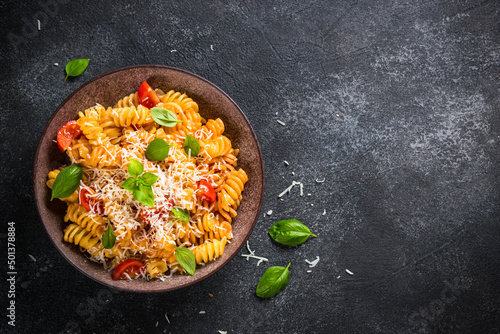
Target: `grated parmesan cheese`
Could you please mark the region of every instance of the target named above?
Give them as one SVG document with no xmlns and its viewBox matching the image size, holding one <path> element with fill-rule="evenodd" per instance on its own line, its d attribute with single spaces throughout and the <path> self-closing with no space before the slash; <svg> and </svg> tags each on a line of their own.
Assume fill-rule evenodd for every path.
<svg viewBox="0 0 500 334">
<path fill-rule="evenodd" d="M 325 208 L 322 214 L 323 216 L 326 215 L 326 210 Z"/>
<path fill-rule="evenodd" d="M 28 255 L 35 263 L 36 261 L 36 259 L 33 255 L 29 254 Z"/>
<path fill-rule="evenodd" d="M 205 314 L 207 312 L 203 311 L 199 311 L 199 314 Z"/>
<path fill-rule="evenodd" d="M 170 321 L 168 317 L 167 312 L 165 313 L 165 317 L 168 323 L 170 324 Z"/>
<path fill-rule="evenodd" d="M 219 334 L 227 334 L 227 331 L 218 330 Z"/>
<path fill-rule="evenodd" d="M 255 255 L 255 251 L 252 251 L 250 248 L 248 240 L 247 241 L 246 243 L 247 249 L 250 254 L 242 254 L 242 257 L 246 257 L 246 258 L 248 262 L 250 258 L 258 259 L 257 266 L 258 266 L 263 262 L 268 262 L 268 259 L 263 257 L 257 256 Z"/>
<path fill-rule="evenodd" d="M 286 166 L 289 166 L 289 164 L 286 160 L 284 161 L 283 161 Z"/>
<path fill-rule="evenodd" d="M 286 123 L 282 122 L 284 121 L 278 120 L 277 121 L 278 123 L 283 126 L 286 126 Z"/>
<path fill-rule="evenodd" d="M 348 269 L 345 269 L 346 273 L 348 273 L 350 275 L 354 275 L 354 273 Z"/>
<path fill-rule="evenodd" d="M 41 29 L 41 24 L 40 20 L 37 20 L 37 25 L 39 32 Z"/>
<path fill-rule="evenodd" d="M 271 210 L 270 210 L 268 212 L 267 210 L 267 215 L 271 216 L 270 215 L 274 212 Z"/>
<path fill-rule="evenodd" d="M 318 255 L 315 260 L 311 261 L 310 261 L 306 259 L 305 262 L 308 263 L 310 268 L 312 268 L 316 266 L 320 260 L 320 258 Z"/>
</svg>

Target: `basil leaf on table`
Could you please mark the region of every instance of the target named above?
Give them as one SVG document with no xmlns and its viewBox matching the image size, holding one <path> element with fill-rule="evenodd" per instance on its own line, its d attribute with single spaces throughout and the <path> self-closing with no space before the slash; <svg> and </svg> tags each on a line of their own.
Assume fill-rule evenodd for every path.
<svg viewBox="0 0 500 334">
<path fill-rule="evenodd" d="M 83 170 L 82 166 L 78 165 L 70 165 L 61 170 L 61 172 L 57 176 L 52 186 L 51 201 L 55 198 L 64 198 L 70 196 L 79 186 L 82 179 L 83 174 Z"/>
<path fill-rule="evenodd" d="M 269 233 L 272 239 L 284 245 L 298 245 L 303 243 L 307 240 L 310 235 L 316 237 L 316 235 L 311 233 L 308 227 L 297 220 L 293 219 L 288 219 L 286 220 L 278 221 L 270 228 Z"/>
<path fill-rule="evenodd" d="M 170 145 L 164 140 L 159 138 L 152 140 L 149 144 L 146 150 L 146 156 L 149 160 L 156 161 L 162 161 L 167 157 L 169 153 L 169 149 Z"/>
<path fill-rule="evenodd" d="M 172 212 L 174 215 L 176 217 L 186 222 L 188 222 L 190 221 L 190 217 L 189 213 L 187 209 L 176 208 L 172 208 Z"/>
<path fill-rule="evenodd" d="M 192 251 L 187 248 L 183 247 L 181 247 L 176 249 L 175 253 L 175 257 L 180 266 L 185 269 L 188 274 L 193 275 L 195 271 L 196 267 L 196 260 L 194 255 Z"/>
<path fill-rule="evenodd" d="M 75 59 L 67 63 L 65 68 L 67 75 L 65 79 L 65 82 L 69 76 L 73 76 L 74 77 L 78 76 L 84 72 L 84 71 L 87 67 L 89 63 L 90 59 Z"/>
<path fill-rule="evenodd" d="M 139 183 L 133 191 L 133 195 L 135 199 L 145 205 L 150 207 L 154 207 L 154 194 L 151 186 L 144 185 Z"/>
<path fill-rule="evenodd" d="M 198 140 L 190 135 L 188 134 L 185 139 L 184 144 L 184 150 L 188 155 L 192 156 L 196 156 L 198 155 L 200 150 L 200 146 Z"/>
<path fill-rule="evenodd" d="M 116 240 L 116 237 L 113 230 L 111 226 L 109 223 L 108 228 L 105 232 L 102 239 L 102 243 L 104 248 L 109 249 L 113 248 L 114 245 Z"/>
<path fill-rule="evenodd" d="M 178 120 L 176 114 L 173 112 L 169 110 L 162 108 L 156 107 L 154 107 L 150 109 L 151 116 L 154 120 L 157 123 L 163 126 L 168 127 L 174 127 L 177 123 L 181 122 L 183 122 Z"/>
<path fill-rule="evenodd" d="M 290 274 L 288 269 L 290 265 L 290 262 L 287 267 L 276 266 L 268 268 L 261 278 L 258 284 L 256 291 L 257 296 L 263 298 L 270 298 L 275 296 L 286 288 L 288 284 L 290 278 Z"/>
<path fill-rule="evenodd" d="M 130 159 L 130 164 L 129 162 L 128 170 L 129 174 L 135 177 L 138 176 L 143 173 L 144 168 L 141 162 L 135 159 Z"/>
<path fill-rule="evenodd" d="M 141 179 L 143 181 L 144 185 L 150 186 L 154 184 L 157 181 L 158 177 L 156 174 L 150 172 L 146 172 L 141 176 L 137 179 Z"/>
</svg>

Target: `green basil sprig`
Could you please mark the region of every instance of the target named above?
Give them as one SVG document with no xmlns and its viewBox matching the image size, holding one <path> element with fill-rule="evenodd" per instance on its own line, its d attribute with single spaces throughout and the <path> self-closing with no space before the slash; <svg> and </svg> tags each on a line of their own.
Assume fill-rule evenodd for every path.
<svg viewBox="0 0 500 334">
<path fill-rule="evenodd" d="M 188 134 L 185 139 L 184 144 L 184 150 L 188 155 L 192 156 L 196 156 L 198 155 L 200 150 L 200 146 L 198 140 L 190 135 Z"/>
<path fill-rule="evenodd" d="M 196 267 L 196 260 L 194 255 L 192 251 L 187 248 L 183 247 L 179 247 L 181 248 L 176 248 L 175 255 L 175 257 L 180 266 L 185 269 L 188 274 L 193 275 L 195 271 Z"/>
<path fill-rule="evenodd" d="M 152 185 L 158 180 L 158 176 L 153 173 L 147 172 L 143 174 L 144 169 L 142 163 L 135 159 L 131 159 L 128 169 L 129 174 L 133 176 L 127 178 L 121 186 L 125 189 L 133 192 L 133 197 L 138 201 L 145 205 L 150 207 L 154 207 L 154 193 L 152 189 Z"/>
<path fill-rule="evenodd" d="M 290 278 L 290 274 L 288 269 L 290 265 L 290 262 L 287 267 L 276 266 L 268 268 L 263 275 L 260 280 L 257 287 L 256 292 L 257 296 L 263 298 L 270 298 L 275 296 L 286 288 L 288 284 Z"/>
<path fill-rule="evenodd" d="M 189 213 L 187 209 L 176 208 L 172 208 L 172 212 L 174 215 L 176 217 L 186 222 L 188 222 L 190 221 L 190 217 Z"/>
<path fill-rule="evenodd" d="M 286 220 L 278 221 L 270 228 L 269 233 L 272 239 L 284 245 L 298 245 L 304 243 L 308 238 L 310 236 L 316 237 L 316 235 L 311 233 L 308 227 L 297 220 L 293 219 L 288 219 Z"/>
<path fill-rule="evenodd" d="M 168 127 L 173 127 L 178 123 L 183 121 L 178 120 L 176 114 L 173 112 L 169 110 L 163 108 L 155 107 L 154 107 L 150 109 L 150 111 L 151 115 L 155 122 L 163 126 Z"/>
<path fill-rule="evenodd" d="M 103 236 L 102 241 L 103 247 L 107 249 L 110 249 L 114 247 L 116 239 L 116 237 L 113 230 L 111 226 L 111 222 L 109 221 L 108 227 Z"/>
<path fill-rule="evenodd" d="M 65 82 L 69 76 L 75 77 L 78 76 L 84 72 L 84 71 L 87 67 L 89 63 L 90 59 L 75 59 L 67 63 L 65 68 L 67 75 L 65 79 Z"/>
<path fill-rule="evenodd" d="M 167 157 L 169 153 L 169 149 L 170 145 L 164 140 L 159 138 L 152 140 L 149 144 L 146 150 L 146 156 L 149 160 L 156 161 L 162 161 L 167 158 Z"/>
<path fill-rule="evenodd" d="M 82 179 L 83 174 L 83 170 L 82 166 L 78 165 L 71 165 L 64 168 L 57 176 L 52 186 L 51 201 L 55 198 L 64 198 L 70 196 L 79 186 Z"/>
</svg>

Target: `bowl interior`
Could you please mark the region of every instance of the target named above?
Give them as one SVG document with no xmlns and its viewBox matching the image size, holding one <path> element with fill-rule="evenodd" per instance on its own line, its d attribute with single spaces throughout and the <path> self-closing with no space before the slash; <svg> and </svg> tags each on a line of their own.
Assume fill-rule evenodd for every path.
<svg viewBox="0 0 500 334">
<path fill-rule="evenodd" d="M 247 119 L 233 100 L 219 88 L 205 79 L 183 70 L 160 65 L 143 65 L 119 69 L 102 75 L 86 83 L 70 95 L 57 109 L 48 122 L 39 142 L 35 157 L 33 175 L 35 202 L 41 220 L 51 240 L 64 257 L 79 270 L 89 277 L 105 285 L 118 289 L 134 292 L 165 292 L 188 286 L 207 278 L 228 263 L 243 246 L 255 226 L 262 204 L 264 185 L 264 176 L 262 155 L 256 136 Z M 166 92 L 171 89 L 185 93 L 199 104 L 201 115 L 206 119 L 219 117 L 223 120 L 226 128 L 224 134 L 232 141 L 233 147 L 239 148 L 238 168 L 243 168 L 249 176 L 243 195 L 243 200 L 238 209 L 238 215 L 233 221 L 233 240 L 226 247 L 222 257 L 202 267 L 198 266 L 194 276 L 176 275 L 166 280 L 153 280 L 113 281 L 110 274 L 101 265 L 86 259 L 76 246 L 63 241 L 63 231 L 66 225 L 63 220 L 67 205 L 59 200 L 50 201 L 50 190 L 45 184 L 48 172 L 66 163 L 66 155 L 60 151 L 54 141 L 59 127 L 70 120 L 76 119 L 78 113 L 99 103 L 106 107 L 112 106 L 121 98 L 136 91 L 145 79 L 154 88 L 160 88 Z"/>
</svg>

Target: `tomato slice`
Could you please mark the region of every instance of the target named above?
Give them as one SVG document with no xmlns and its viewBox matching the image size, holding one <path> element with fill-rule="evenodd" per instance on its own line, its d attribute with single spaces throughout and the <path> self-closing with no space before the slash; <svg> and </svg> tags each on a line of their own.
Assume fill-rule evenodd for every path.
<svg viewBox="0 0 500 334">
<path fill-rule="evenodd" d="M 197 192 L 198 196 L 205 198 L 210 202 L 215 202 L 216 198 L 216 194 L 214 189 L 211 185 L 210 183 L 205 180 L 201 180 L 199 183 Z"/>
<path fill-rule="evenodd" d="M 58 131 L 57 136 L 57 143 L 62 153 L 70 146 L 72 139 L 76 139 L 80 136 L 82 132 L 76 120 L 68 122 L 62 126 Z"/>
<path fill-rule="evenodd" d="M 115 269 L 113 273 L 113 280 L 118 280 L 122 279 L 135 278 L 143 273 L 145 269 L 145 265 L 140 261 L 131 259 L 123 262 L 119 265 Z"/>
<path fill-rule="evenodd" d="M 138 96 L 139 104 L 140 104 L 148 108 L 152 108 L 157 105 L 160 101 L 159 97 L 156 93 L 149 85 L 145 80 L 140 87 L 138 91 Z"/>
<path fill-rule="evenodd" d="M 146 224 L 151 225 L 151 222 L 160 220 L 165 218 L 169 216 L 171 210 L 174 205 L 174 201 L 171 197 L 167 199 L 164 199 L 163 204 L 158 207 L 153 208 L 149 209 L 143 209 L 139 211 L 139 215 Z"/>
<path fill-rule="evenodd" d="M 84 187 L 80 189 L 79 194 L 79 200 L 81 205 L 85 207 L 88 211 L 92 212 L 98 215 L 103 215 L 105 210 L 104 203 L 101 201 L 93 199 L 92 197 L 95 193 L 96 192 L 92 189 L 88 187 Z"/>
</svg>

